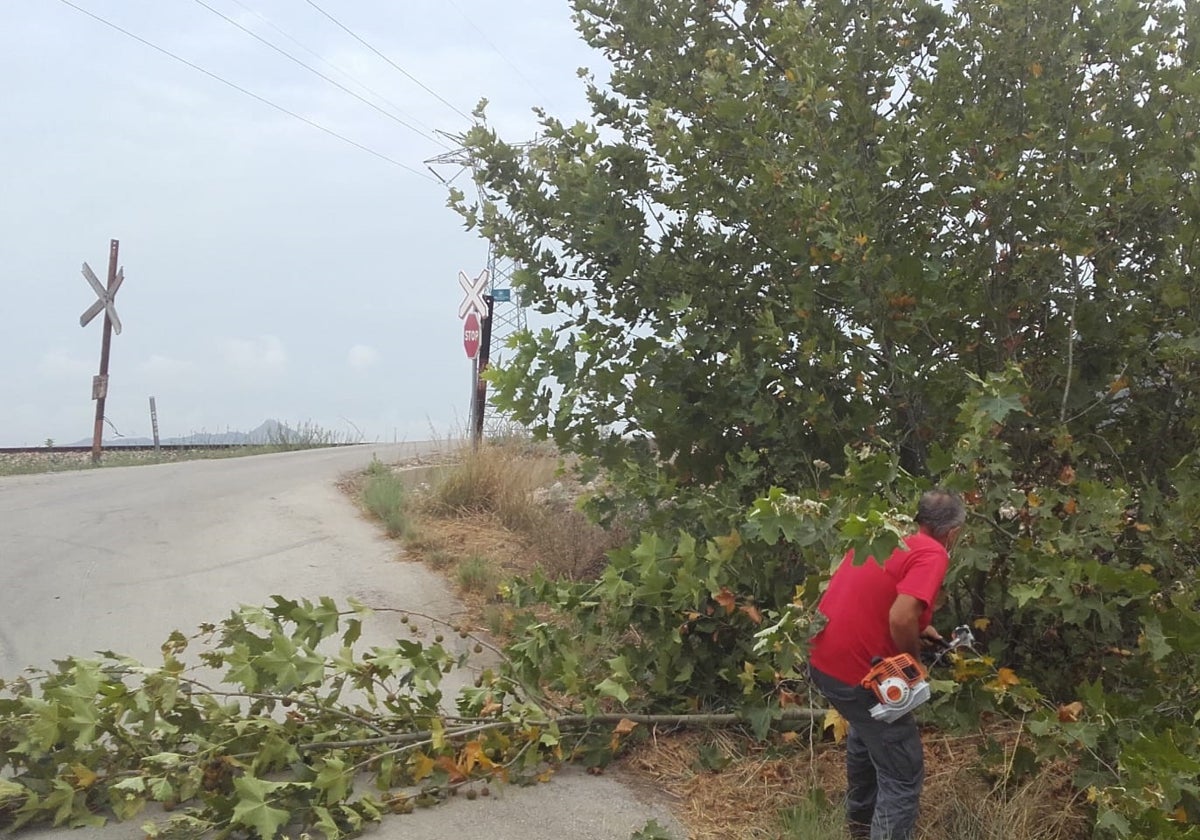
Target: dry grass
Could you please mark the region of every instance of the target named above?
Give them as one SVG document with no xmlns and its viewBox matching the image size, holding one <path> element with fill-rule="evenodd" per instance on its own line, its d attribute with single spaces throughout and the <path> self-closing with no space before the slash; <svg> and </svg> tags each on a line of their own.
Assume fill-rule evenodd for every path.
<svg viewBox="0 0 1200 840">
<path fill-rule="evenodd" d="M 763 744 L 729 731 L 654 734 L 623 757 L 618 765 L 653 788 L 667 793 L 675 802 L 675 815 L 688 827 L 690 840 L 813 840 L 842 836 L 840 802 L 845 793 L 844 750 L 838 745 L 819 741 L 814 745 L 805 731 L 789 745 L 777 736 L 773 742 Z M 1089 835 L 1089 822 L 1080 804 L 1072 799 L 1069 767 L 1052 764 L 1022 785 L 1009 790 L 990 784 L 980 771 L 978 751 L 983 735 L 949 736 L 925 732 L 927 775 L 917 840 L 1082 840 Z M 1016 731 L 988 734 L 1011 743 Z"/>
<path fill-rule="evenodd" d="M 536 521 L 538 510 L 531 497 L 535 490 L 552 483 L 559 468 L 557 457 L 547 450 L 527 450 L 525 446 L 485 444 L 475 449 L 463 449 L 461 458 L 433 487 L 424 505 L 433 515 L 450 516 L 490 513 L 506 528 L 517 531 L 528 530 Z"/>
</svg>

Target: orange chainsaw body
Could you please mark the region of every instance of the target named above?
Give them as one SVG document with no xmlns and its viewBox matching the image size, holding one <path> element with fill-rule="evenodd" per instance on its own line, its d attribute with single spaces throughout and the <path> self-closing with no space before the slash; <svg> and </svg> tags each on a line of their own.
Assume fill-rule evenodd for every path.
<svg viewBox="0 0 1200 840">
<path fill-rule="evenodd" d="M 926 668 L 906 652 L 877 662 L 862 680 L 862 686 L 872 692 L 879 702 L 869 710 L 873 718 L 891 722 L 910 712 L 929 699 L 930 693 Z"/>
</svg>

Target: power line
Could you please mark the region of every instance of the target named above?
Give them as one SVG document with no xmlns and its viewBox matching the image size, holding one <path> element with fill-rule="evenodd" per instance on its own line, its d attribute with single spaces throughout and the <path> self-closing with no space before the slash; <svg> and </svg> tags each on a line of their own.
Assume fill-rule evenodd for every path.
<svg viewBox="0 0 1200 840">
<path fill-rule="evenodd" d="M 468 121 L 474 122 L 474 118 L 466 114 L 405 70 L 388 57 L 344 25 L 336 18 L 322 8 L 313 0 L 306 0 L 307 3 L 349 35 L 427 92 Z"/>
<path fill-rule="evenodd" d="M 410 114 L 405 113 L 403 108 L 393 101 L 364 83 L 344 68 L 333 63 L 297 39 L 261 13 L 249 7 L 240 0 L 232 0 L 233 3 L 245 11 L 254 15 L 265 24 L 287 40 L 331 69 L 348 79 L 356 86 L 377 99 L 384 102 L 393 108 L 398 114 L 402 114 L 429 133 L 437 131 Z M 440 143 L 448 149 L 449 145 L 440 139 L 436 141 Z"/>
<path fill-rule="evenodd" d="M 416 169 L 342 135 L 310 119 L 289 110 L 155 44 L 67 0 L 59 0 L 64 4 L 108 27 L 113 29 L 148 47 L 177 61 L 278 111 L 389 163 L 427 180 L 437 183 L 436 179 Z"/>
<path fill-rule="evenodd" d="M 282 49 L 213 7 L 203 0 L 195 0 L 196 3 L 224 20 L 228 23 L 281 55 L 285 57 L 385 116 L 430 141 L 446 147 L 443 142 L 433 137 L 367 99 Z"/>
<path fill-rule="evenodd" d="M 507 55 L 500 50 L 496 45 L 465 11 L 453 0 L 448 0 L 449 4 L 455 9 L 478 34 L 485 43 L 503 60 L 512 68 L 521 79 L 534 93 L 543 98 L 545 106 L 551 104 L 543 91 L 538 88 Z"/>
</svg>

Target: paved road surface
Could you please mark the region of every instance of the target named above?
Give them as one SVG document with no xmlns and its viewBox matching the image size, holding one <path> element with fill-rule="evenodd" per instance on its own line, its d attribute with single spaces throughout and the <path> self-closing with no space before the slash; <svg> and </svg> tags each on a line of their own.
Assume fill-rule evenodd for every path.
<svg viewBox="0 0 1200 840">
<path fill-rule="evenodd" d="M 430 443 L 352 447 L 229 459 L 0 478 L 0 676 L 12 676 L 26 665 L 46 665 L 54 658 L 108 648 L 150 660 L 173 628 L 189 633 L 203 622 L 223 619 L 235 605 L 265 603 L 273 593 L 296 597 L 325 595 L 451 617 L 460 606 L 441 578 L 419 564 L 398 562 L 396 547 L 334 487 L 338 476 L 367 465 L 373 455 L 390 462 L 433 449 Z M 493 797 L 388 819 L 374 835 L 382 840 L 442 840 L 459 835 L 503 840 L 625 840 L 651 818 L 672 825 L 663 807 L 643 802 L 616 779 L 569 772 L 538 788 L 497 790 Z M 125 840 L 142 836 L 138 821 L 89 833 L 89 840 Z M 400 636 L 399 619 L 378 616 L 373 632 Z"/>
</svg>

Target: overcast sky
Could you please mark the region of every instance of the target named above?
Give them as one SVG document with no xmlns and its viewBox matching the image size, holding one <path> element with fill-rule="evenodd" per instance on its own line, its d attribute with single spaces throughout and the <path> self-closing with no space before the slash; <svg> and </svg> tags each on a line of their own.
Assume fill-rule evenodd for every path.
<svg viewBox="0 0 1200 840">
<path fill-rule="evenodd" d="M 539 104 L 566 120 L 586 116 L 578 66 L 603 66 L 575 34 L 567 0 L 315 0 L 167 0 L 70 0 L 76 5 L 260 97 L 413 170 L 408 171 L 254 99 L 56 0 L 5 0 L 0 35 L 0 291 L 0 446 L 90 439 L 94 411 L 90 383 L 100 364 L 101 318 L 81 329 L 78 317 L 96 298 L 79 271 L 84 260 L 104 279 L 111 239 L 118 239 L 125 280 L 115 302 L 125 330 L 113 339 L 106 417 L 125 437 L 150 436 L 148 396 L 156 396 L 162 436 L 250 429 L 269 417 L 382 440 L 415 440 L 462 430 L 468 409 L 470 366 L 462 348 L 458 271 L 476 275 L 485 267 L 486 247 L 445 204 L 447 189 L 428 174 L 424 161 L 446 151 L 434 130 L 462 133 L 479 98 L 489 99 L 489 121 L 507 140 L 531 139 L 537 126 L 530 109 Z M 288 59 L 209 10 L 204 3 L 377 105 L 383 114 Z"/>
</svg>

